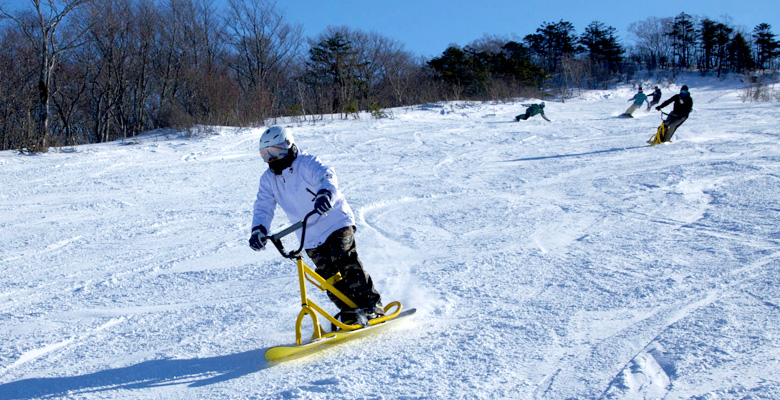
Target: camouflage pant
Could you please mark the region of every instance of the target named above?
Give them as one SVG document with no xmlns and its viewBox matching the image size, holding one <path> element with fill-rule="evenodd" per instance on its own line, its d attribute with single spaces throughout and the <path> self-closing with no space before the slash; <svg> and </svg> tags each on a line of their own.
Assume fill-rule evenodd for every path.
<svg viewBox="0 0 780 400">
<path fill-rule="evenodd" d="M 363 270 L 363 266 L 357 254 L 354 238 L 355 228 L 350 226 L 337 230 L 330 235 L 323 244 L 316 248 L 306 250 L 308 255 L 316 266 L 315 271 L 324 278 L 328 279 L 340 272 L 343 278 L 333 286 L 355 302 L 359 308 L 369 307 L 380 301 L 380 296 L 374 288 L 371 277 Z M 334 295 L 327 291 L 329 299 L 341 310 L 349 310 L 350 308 Z"/>
</svg>

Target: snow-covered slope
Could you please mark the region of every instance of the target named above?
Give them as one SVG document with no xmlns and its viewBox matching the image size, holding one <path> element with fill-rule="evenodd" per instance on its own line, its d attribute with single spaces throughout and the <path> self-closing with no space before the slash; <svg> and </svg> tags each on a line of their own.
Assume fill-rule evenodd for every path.
<svg viewBox="0 0 780 400">
<path fill-rule="evenodd" d="M 780 103 L 742 103 L 739 84 L 695 78 L 662 85 L 665 100 L 685 82 L 691 87 L 695 110 L 671 143 L 649 148 L 645 143 L 660 122 L 659 112 L 636 111 L 634 119 L 619 119 L 634 91 L 631 87 L 588 93 L 562 103 L 547 100 L 549 124 L 537 116 L 520 124 L 512 121 L 530 98 L 511 103 L 451 103 L 393 109 L 391 119 L 329 120 L 292 125 L 299 146 L 335 165 L 342 190 L 358 216 L 357 250 L 386 302 L 398 300 L 419 310 L 415 317 L 369 338 L 345 343 L 311 357 L 275 365 L 264 362 L 263 351 L 271 346 L 292 342 L 299 303 L 294 265 L 271 249 L 257 254 L 247 247 L 252 204 L 263 165 L 255 146 L 261 130 L 216 128 L 197 138 L 151 135 L 128 142 L 84 146 L 37 156 L 0 152 L 0 398 L 319 399 L 361 399 L 780 398 L 780 129 Z M 311 291 L 316 302 L 333 308 L 322 293 Z M 289 224 L 280 211 L 274 231 Z"/>
</svg>

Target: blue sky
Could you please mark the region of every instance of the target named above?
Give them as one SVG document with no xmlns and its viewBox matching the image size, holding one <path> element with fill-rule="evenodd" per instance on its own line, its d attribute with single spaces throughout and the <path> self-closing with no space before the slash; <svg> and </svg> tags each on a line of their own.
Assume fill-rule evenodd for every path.
<svg viewBox="0 0 780 400">
<path fill-rule="evenodd" d="M 666 0 L 644 1 L 579 1 L 565 0 L 553 1 L 487 0 L 389 0 L 383 1 L 361 0 L 277 0 L 277 5 L 285 14 L 289 22 L 303 25 L 306 36 L 318 36 L 328 25 L 339 26 L 343 25 L 366 31 L 374 31 L 404 44 L 406 50 L 429 58 L 440 55 L 450 44 L 464 46 L 486 34 L 504 36 L 515 35 L 519 38 L 534 32 L 544 22 L 568 21 L 573 23 L 578 34 L 592 21 L 597 20 L 616 28 L 621 39 L 626 44 L 630 38 L 627 29 L 630 24 L 651 17 L 673 17 L 683 12 L 722 21 L 724 16 L 730 17 L 729 25 L 750 31 L 758 24 L 764 22 L 772 24 L 774 34 L 780 34 L 780 0 Z M 30 0 L 0 0 L 11 9 L 28 6 Z"/>
<path fill-rule="evenodd" d="M 727 1 L 721 0 L 589 1 L 554 0 L 548 1 L 496 0 L 388 0 L 383 2 L 360 0 L 280 0 L 277 5 L 286 11 L 289 21 L 303 24 L 307 35 L 314 36 L 321 32 L 329 25 L 344 25 L 368 31 L 375 31 L 405 44 L 406 49 L 423 56 L 438 56 L 452 43 L 464 46 L 485 35 L 516 35 L 520 38 L 535 31 L 544 22 L 568 21 L 573 23 L 578 34 L 592 21 L 597 20 L 616 28 L 623 41 L 628 38 L 627 28 L 632 23 L 651 17 L 672 17 L 684 12 L 720 21 L 723 14 L 732 17 L 731 26 L 743 26 L 751 31 L 755 25 L 764 22 L 771 24 L 775 33 L 780 35 L 780 0 L 768 0 Z"/>
</svg>

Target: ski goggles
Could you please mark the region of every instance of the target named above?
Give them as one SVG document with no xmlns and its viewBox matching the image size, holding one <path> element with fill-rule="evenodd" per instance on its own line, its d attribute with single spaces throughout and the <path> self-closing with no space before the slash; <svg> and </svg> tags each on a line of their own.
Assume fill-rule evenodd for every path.
<svg viewBox="0 0 780 400">
<path fill-rule="evenodd" d="M 267 147 L 260 149 L 260 153 L 263 159 L 266 163 L 276 160 L 280 159 L 287 155 L 289 150 L 286 146 L 282 146 L 279 145 Z"/>
</svg>

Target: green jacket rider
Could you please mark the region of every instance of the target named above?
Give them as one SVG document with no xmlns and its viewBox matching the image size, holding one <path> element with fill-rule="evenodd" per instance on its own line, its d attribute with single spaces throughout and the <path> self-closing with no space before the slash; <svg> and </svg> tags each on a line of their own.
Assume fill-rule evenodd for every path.
<svg viewBox="0 0 780 400">
<path fill-rule="evenodd" d="M 543 102 L 537 104 L 521 104 L 527 107 L 525 114 L 522 114 L 515 117 L 515 121 L 526 120 L 538 114 L 540 114 L 546 121 L 551 122 L 545 115 L 544 112 L 545 103 Z"/>
</svg>

